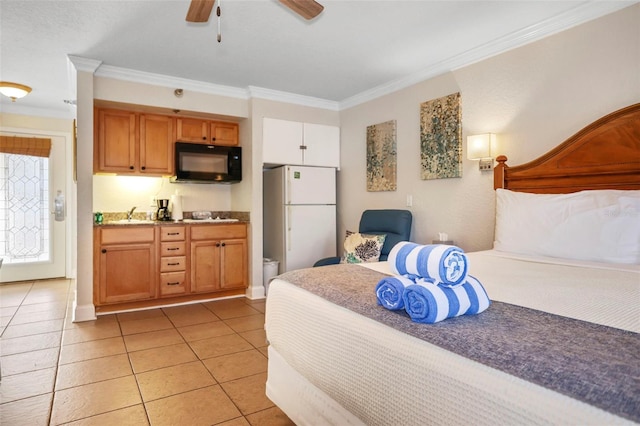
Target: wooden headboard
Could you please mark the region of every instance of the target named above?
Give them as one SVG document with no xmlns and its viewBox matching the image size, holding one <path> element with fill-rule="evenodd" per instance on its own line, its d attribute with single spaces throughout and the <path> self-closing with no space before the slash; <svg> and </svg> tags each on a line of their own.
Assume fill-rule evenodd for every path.
<svg viewBox="0 0 640 426">
<path fill-rule="evenodd" d="M 498 165 L 494 169 L 494 189 L 501 188 L 523 192 L 546 193 L 567 193 L 590 189 L 640 189 L 640 102 L 609 114 L 592 123 L 561 144 L 544 155 L 526 164 L 510 167 L 506 164 L 507 156 L 497 156 Z"/>
</svg>

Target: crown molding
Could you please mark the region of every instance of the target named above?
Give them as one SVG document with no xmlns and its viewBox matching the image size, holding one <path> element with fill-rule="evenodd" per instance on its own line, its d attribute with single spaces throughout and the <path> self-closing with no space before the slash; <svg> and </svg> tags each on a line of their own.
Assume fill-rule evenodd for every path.
<svg viewBox="0 0 640 426">
<path fill-rule="evenodd" d="M 86 58 L 81 57 L 73 55 L 67 55 L 69 62 L 71 62 L 77 71 L 89 72 L 94 73 L 102 63 L 102 61 Z"/>
<path fill-rule="evenodd" d="M 590 1 L 547 20 L 524 29 L 512 33 L 442 61 L 417 73 L 378 86 L 345 99 L 339 102 L 339 110 L 344 110 L 375 99 L 454 70 L 459 69 L 488 58 L 525 45 L 571 28 L 594 19 L 599 18 L 637 3 L 637 1 Z"/>
<path fill-rule="evenodd" d="M 96 76 L 139 83 L 172 88 L 181 88 L 186 90 L 209 94 L 229 97 L 243 99 L 247 99 L 246 90 L 238 88 L 188 79 L 146 72 L 107 65 L 102 65 L 96 73 Z"/>
<path fill-rule="evenodd" d="M 339 110 L 339 103 L 335 101 L 332 101 L 319 98 L 301 95 L 253 86 L 249 86 L 247 90 L 248 97 L 253 98 L 257 98 L 294 104 L 298 105 L 337 111 Z"/>
</svg>

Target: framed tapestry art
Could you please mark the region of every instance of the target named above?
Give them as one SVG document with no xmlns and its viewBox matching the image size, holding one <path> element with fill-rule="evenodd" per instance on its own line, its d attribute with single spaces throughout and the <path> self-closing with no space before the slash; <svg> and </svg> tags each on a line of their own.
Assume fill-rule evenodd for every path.
<svg viewBox="0 0 640 426">
<path fill-rule="evenodd" d="M 397 156 L 396 133 L 396 121 L 392 120 L 386 122 L 373 125 L 367 127 L 366 143 L 367 167 L 367 191 L 373 192 L 382 191 L 395 191 L 397 188 Z"/>
<path fill-rule="evenodd" d="M 460 92 L 422 103 L 420 107 L 420 140 L 421 162 L 421 179 L 425 180 L 434 179 L 462 177 L 462 137 Z"/>
</svg>

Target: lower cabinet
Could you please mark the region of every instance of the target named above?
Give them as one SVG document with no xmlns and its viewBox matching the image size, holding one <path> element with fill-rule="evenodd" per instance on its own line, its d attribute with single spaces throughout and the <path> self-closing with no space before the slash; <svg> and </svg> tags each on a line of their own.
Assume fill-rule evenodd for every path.
<svg viewBox="0 0 640 426">
<path fill-rule="evenodd" d="M 247 286 L 247 232 L 245 224 L 233 224 L 231 225 L 205 225 L 191 226 L 191 291 L 197 293 L 243 288 Z"/>
<path fill-rule="evenodd" d="M 243 223 L 216 224 L 145 226 L 134 225 L 94 227 L 94 304 L 98 306 L 182 296 L 210 293 L 215 297 L 215 292 L 243 289 L 248 286 L 247 224 Z"/>
<path fill-rule="evenodd" d="M 152 299 L 156 297 L 157 282 L 156 265 L 155 232 L 154 227 L 137 227 L 119 228 L 98 228 L 95 232 L 96 249 L 97 268 L 94 268 L 94 286 L 97 281 L 97 292 L 94 287 L 94 302 L 99 305 Z"/>
<path fill-rule="evenodd" d="M 186 270 L 187 265 L 186 248 L 186 226 L 161 226 L 160 231 L 160 296 L 174 296 L 188 293 L 188 286 Z"/>
</svg>

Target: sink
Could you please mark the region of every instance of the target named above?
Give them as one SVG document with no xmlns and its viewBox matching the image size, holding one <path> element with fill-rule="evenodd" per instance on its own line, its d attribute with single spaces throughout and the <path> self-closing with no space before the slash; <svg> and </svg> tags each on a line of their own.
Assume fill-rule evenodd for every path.
<svg viewBox="0 0 640 426">
<path fill-rule="evenodd" d="M 131 219 L 131 220 L 126 219 L 123 219 L 119 220 L 109 221 L 108 224 L 128 225 L 145 224 L 154 224 L 154 221 L 148 220 Z"/>
</svg>

